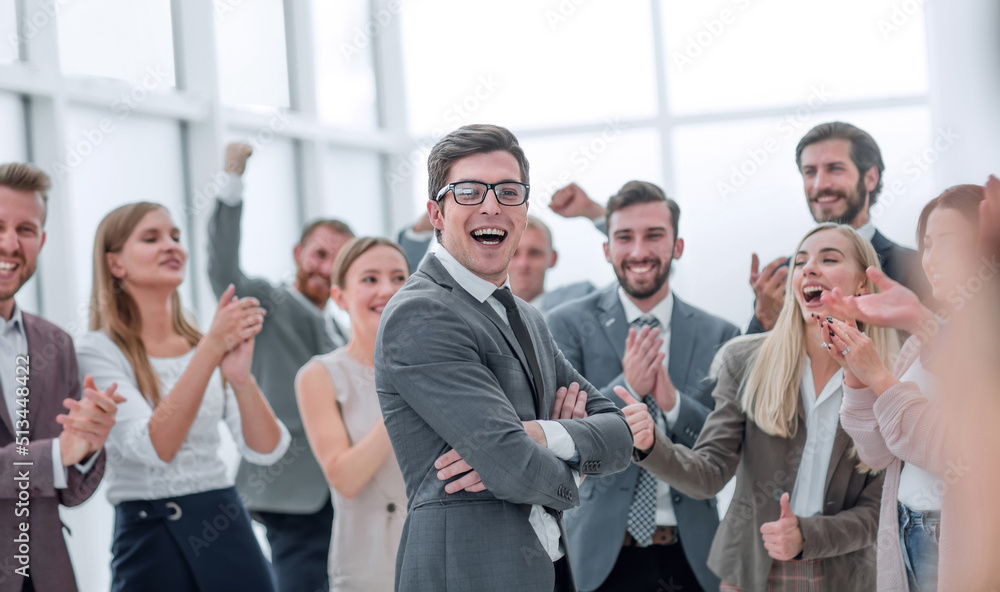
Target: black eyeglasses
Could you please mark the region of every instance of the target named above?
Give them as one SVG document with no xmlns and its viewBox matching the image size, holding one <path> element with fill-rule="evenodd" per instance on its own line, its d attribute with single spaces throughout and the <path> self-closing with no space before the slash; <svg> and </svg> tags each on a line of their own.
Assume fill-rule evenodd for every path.
<svg viewBox="0 0 1000 592">
<path fill-rule="evenodd" d="M 456 202 L 461 205 L 472 206 L 480 204 L 484 201 L 488 191 L 492 189 L 497 200 L 501 205 L 510 206 L 517 206 L 526 202 L 529 195 L 529 185 L 518 182 L 504 182 L 493 184 L 471 181 L 447 184 L 437 194 L 435 201 L 440 201 L 449 190 L 453 192 Z"/>
</svg>

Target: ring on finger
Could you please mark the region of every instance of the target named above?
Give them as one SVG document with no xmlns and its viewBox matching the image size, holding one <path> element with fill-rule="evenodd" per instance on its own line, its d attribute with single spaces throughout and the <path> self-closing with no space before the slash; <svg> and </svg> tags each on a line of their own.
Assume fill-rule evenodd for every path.
<svg viewBox="0 0 1000 592">
<path fill-rule="evenodd" d="M 850 346 L 846 347 L 845 348 L 841 353 L 842 356 L 846 356 L 849 352 L 850 353 Z"/>
</svg>

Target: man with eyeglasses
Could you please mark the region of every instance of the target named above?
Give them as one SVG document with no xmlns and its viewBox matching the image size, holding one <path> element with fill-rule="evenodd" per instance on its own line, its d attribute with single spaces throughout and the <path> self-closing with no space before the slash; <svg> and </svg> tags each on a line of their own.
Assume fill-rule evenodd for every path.
<svg viewBox="0 0 1000 592">
<path fill-rule="evenodd" d="M 539 312 L 510 293 L 507 267 L 527 222 L 528 163 L 515 137 L 506 129 L 490 125 L 468 125 L 447 135 L 430 151 L 428 214 L 442 249 L 428 256 L 384 310 L 376 344 L 375 379 L 384 421 L 407 487 L 408 514 L 397 558 L 396 590 L 575 591 L 560 514 L 579 503 L 578 488 L 581 475 L 605 475 L 628 467 L 633 442 L 622 412 L 568 364 L 549 333 Z"/>
</svg>

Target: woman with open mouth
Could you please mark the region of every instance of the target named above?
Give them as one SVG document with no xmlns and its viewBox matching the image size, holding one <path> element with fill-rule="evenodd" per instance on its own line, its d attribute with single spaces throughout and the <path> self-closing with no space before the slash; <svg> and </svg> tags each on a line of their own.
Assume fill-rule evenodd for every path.
<svg viewBox="0 0 1000 592">
<path fill-rule="evenodd" d="M 707 565 L 723 580 L 722 591 L 796 590 L 833 592 L 875 589 L 875 545 L 883 477 L 861 463 L 839 421 L 844 373 L 824 347 L 823 331 L 813 318 L 828 316 L 822 293 L 836 289 L 849 294 L 867 294 L 879 289 L 866 277 L 865 270 L 880 263 L 871 244 L 846 225 L 822 224 L 806 235 L 795 252 L 793 272 L 788 275 L 784 305 L 772 332 L 735 339 L 722 347 L 715 361 L 719 374 L 713 394 L 716 402 L 693 449 L 674 443 L 656 429 L 644 405 L 632 404 L 624 410 L 634 435 L 636 462 L 679 491 L 697 499 L 715 496 L 735 474 L 736 493 L 714 539 Z M 899 348 L 894 330 L 865 327 L 877 355 L 889 365 Z M 615 391 L 628 402 L 633 403 L 626 390 Z"/>
<path fill-rule="evenodd" d="M 946 519 L 948 505 L 943 497 L 950 484 L 942 477 L 950 470 L 943 403 L 937 396 L 937 375 L 945 368 L 935 361 L 947 324 L 943 317 L 966 305 L 979 278 L 981 264 L 976 246 L 980 206 L 985 194 L 982 185 L 961 185 L 948 189 L 927 204 L 919 217 L 917 237 L 922 266 L 931 286 L 933 298 L 944 305 L 937 315 L 923 305 L 914 293 L 875 270 L 868 273 L 883 289 L 882 293 L 857 297 L 835 291 L 823 298 L 836 312 L 834 318 L 820 321 L 828 331 L 829 355 L 845 369 L 845 393 L 841 417 L 845 429 L 855 440 L 860 457 L 872 467 L 886 472 L 881 508 L 878 554 L 878 589 L 923 592 L 937 591 L 939 579 L 949 582 L 947 561 L 940 562 L 938 552 L 954 535 Z M 910 334 L 893 369 L 873 353 L 870 340 L 856 328 L 860 322 L 898 329 Z"/>
</svg>

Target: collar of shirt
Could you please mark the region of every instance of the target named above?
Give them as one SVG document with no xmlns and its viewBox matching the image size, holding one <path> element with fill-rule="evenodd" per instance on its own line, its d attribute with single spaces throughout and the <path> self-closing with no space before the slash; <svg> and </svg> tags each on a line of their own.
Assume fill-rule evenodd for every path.
<svg viewBox="0 0 1000 592">
<path fill-rule="evenodd" d="M 641 316 L 650 315 L 656 318 L 660 324 L 661 331 L 664 331 L 670 327 L 671 323 L 674 300 L 672 291 L 668 292 L 667 296 L 653 307 L 648 313 L 643 313 L 628 296 L 622 287 L 619 286 L 618 293 L 620 300 L 625 312 L 626 320 L 630 325 Z"/>
<path fill-rule="evenodd" d="M 876 230 L 872 222 L 870 220 L 856 230 L 862 237 L 869 241 L 869 242 L 873 240 Z"/>
<path fill-rule="evenodd" d="M 326 311 L 320 308 L 292 285 L 286 285 L 286 290 L 310 310 L 314 311 L 318 314 L 323 315 Z"/>
<path fill-rule="evenodd" d="M 498 288 L 495 284 L 476 275 L 465 267 L 446 249 L 441 248 L 436 255 L 441 263 L 458 284 L 477 300 L 482 303 L 488 300 Z M 509 275 L 500 287 L 510 288 Z M 500 317 L 506 318 L 505 314 Z"/>
<path fill-rule="evenodd" d="M 824 403 L 842 392 L 843 384 L 843 370 L 839 369 L 828 381 L 817 397 L 809 356 L 805 356 L 804 366 L 800 388 L 807 420 L 811 417 L 813 411 L 821 407 Z M 835 405 L 838 414 L 839 414 L 840 402 Z"/>
<path fill-rule="evenodd" d="M 0 317 L 0 336 L 5 337 L 15 330 L 22 338 L 25 337 L 24 326 L 22 314 L 15 302 L 12 315 L 10 320 L 6 320 Z"/>
</svg>

